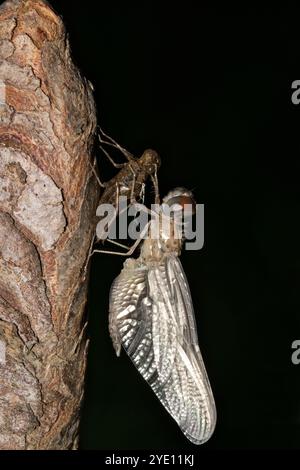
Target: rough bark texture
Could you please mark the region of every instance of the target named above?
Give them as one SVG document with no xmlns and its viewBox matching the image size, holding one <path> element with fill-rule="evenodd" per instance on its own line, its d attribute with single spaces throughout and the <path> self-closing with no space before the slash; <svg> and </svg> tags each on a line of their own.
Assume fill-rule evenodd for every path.
<svg viewBox="0 0 300 470">
<path fill-rule="evenodd" d="M 98 198 L 98 189 L 89 167 L 90 152 L 96 123 L 94 103 L 90 84 L 83 79 L 71 61 L 68 41 L 62 21 L 44 0 L 8 0 L 0 6 L 0 81 L 5 85 L 1 89 L 0 118 L 0 449 L 69 449 L 77 447 L 80 404 L 82 399 L 87 348 L 84 314 L 88 282 L 83 280 L 82 271 L 94 229 L 95 206 Z"/>
</svg>

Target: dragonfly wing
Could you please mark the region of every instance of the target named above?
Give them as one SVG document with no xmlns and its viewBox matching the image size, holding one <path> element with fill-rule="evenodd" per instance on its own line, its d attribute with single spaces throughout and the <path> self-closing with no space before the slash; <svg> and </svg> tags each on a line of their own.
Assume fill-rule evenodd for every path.
<svg viewBox="0 0 300 470">
<path fill-rule="evenodd" d="M 164 406 L 180 427 L 188 439 L 198 445 L 209 439 L 215 427 L 216 415 L 214 400 L 198 344 L 192 301 L 187 281 L 178 257 L 171 255 L 163 263 L 140 264 L 135 260 L 128 260 L 123 270 L 112 286 L 110 302 L 110 330 L 113 341 L 124 348 L 139 371 L 152 388 Z"/>
</svg>

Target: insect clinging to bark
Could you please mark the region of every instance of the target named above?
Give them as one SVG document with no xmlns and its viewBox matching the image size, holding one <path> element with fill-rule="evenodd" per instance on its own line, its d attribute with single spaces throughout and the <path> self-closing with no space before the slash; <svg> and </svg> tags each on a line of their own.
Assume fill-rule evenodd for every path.
<svg viewBox="0 0 300 470">
<path fill-rule="evenodd" d="M 187 205 L 194 206 L 193 194 L 182 188 L 177 188 L 169 193 L 164 199 L 153 222 L 148 223 L 149 235 L 142 243 L 140 255 L 137 259 L 130 258 L 125 261 L 123 269 L 112 285 L 110 296 L 109 317 L 109 328 L 114 347 L 119 357 L 122 346 L 142 376 L 149 384 L 163 405 L 179 426 L 188 439 L 195 444 L 202 444 L 210 438 L 214 430 L 216 421 L 216 410 L 213 396 L 198 343 L 197 331 L 192 301 L 188 283 L 179 258 L 182 245 L 182 210 Z M 156 238 L 151 237 L 151 223 L 160 235 Z M 175 208 L 171 217 L 166 209 L 171 206 Z M 169 222 L 169 232 L 164 232 L 167 225 L 163 221 Z"/>
<path fill-rule="evenodd" d="M 100 198 L 99 205 L 110 204 L 114 206 L 116 210 L 116 217 L 118 214 L 117 210 L 120 196 L 125 196 L 131 205 L 139 201 L 144 202 L 145 185 L 149 177 L 154 187 L 155 199 L 155 203 L 158 203 L 158 185 L 157 172 L 161 163 L 160 157 L 156 151 L 152 149 L 146 149 L 139 158 L 135 157 L 128 151 L 121 146 L 113 139 L 109 136 L 99 127 L 100 132 L 98 135 L 100 143 L 100 148 L 115 168 L 120 170 L 112 179 L 107 182 L 102 183 L 93 166 L 93 169 L 99 184 L 103 189 L 103 192 Z M 103 144 L 112 147 L 120 151 L 125 157 L 127 161 L 123 163 L 116 163 L 104 147 Z M 96 242 L 106 240 L 117 245 L 122 247 L 121 244 L 107 238 L 104 235 L 99 237 Z M 111 224 L 114 222 L 114 218 L 109 223 Z M 98 252 L 103 250 L 94 250 Z M 123 246 L 125 249 L 129 247 Z"/>
<path fill-rule="evenodd" d="M 151 179 L 154 189 L 156 204 L 158 201 L 158 185 L 157 172 L 161 163 L 160 157 L 156 151 L 152 149 L 146 149 L 139 158 L 135 157 L 108 135 L 99 127 L 99 134 L 98 134 L 101 150 L 115 168 L 120 170 L 112 179 L 107 182 L 102 182 L 99 177 L 95 169 L 96 160 L 92 166 L 92 170 L 95 175 L 98 182 L 103 191 L 99 201 L 99 206 L 106 204 L 111 204 L 115 209 L 115 216 L 109 220 L 105 233 L 99 234 L 99 237 L 95 236 L 92 241 L 84 269 L 84 277 L 87 270 L 88 262 L 93 253 L 99 252 L 108 253 L 114 253 L 107 250 L 99 249 L 92 249 L 95 243 L 107 241 L 125 250 L 124 255 L 129 256 L 135 247 L 129 247 L 109 238 L 106 236 L 109 231 L 109 227 L 114 223 L 115 219 L 118 215 L 119 197 L 124 195 L 132 205 L 138 201 L 144 202 L 145 186 L 149 177 Z M 116 163 L 110 155 L 103 145 L 112 147 L 120 151 L 125 157 L 127 161 L 123 163 Z"/>
</svg>

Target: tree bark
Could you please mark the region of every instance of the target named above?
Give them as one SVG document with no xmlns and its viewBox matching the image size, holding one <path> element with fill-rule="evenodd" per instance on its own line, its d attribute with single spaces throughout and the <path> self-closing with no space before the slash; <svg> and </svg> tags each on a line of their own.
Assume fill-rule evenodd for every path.
<svg viewBox="0 0 300 470">
<path fill-rule="evenodd" d="M 0 449 L 72 449 L 77 448 L 80 405 L 82 401 L 87 350 L 84 313 L 87 293 L 87 282 L 82 273 L 95 227 L 95 214 L 98 197 L 98 187 L 89 165 L 96 122 L 96 113 L 90 84 L 81 77 L 71 60 L 69 46 L 62 20 L 53 11 L 45 0 L 8 0 L 0 6 L 0 205 Z"/>
</svg>

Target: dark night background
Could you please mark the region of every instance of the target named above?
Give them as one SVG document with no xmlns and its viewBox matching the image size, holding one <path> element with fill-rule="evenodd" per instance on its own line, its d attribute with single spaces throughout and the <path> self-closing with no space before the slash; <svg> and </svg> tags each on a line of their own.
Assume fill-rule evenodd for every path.
<svg viewBox="0 0 300 470">
<path fill-rule="evenodd" d="M 291 363 L 291 343 L 300 337 L 300 259 L 299 188 L 300 106 L 293 105 L 291 99 L 291 83 L 300 78 L 300 33 L 299 14 L 293 10 L 247 10 L 233 13 L 188 5 L 164 7 L 150 2 L 136 3 L 86 2 L 52 1 L 54 7 L 63 17 L 70 36 L 74 60 L 95 88 L 99 122 L 110 135 L 138 157 L 145 148 L 154 147 L 163 158 L 159 178 L 162 195 L 179 184 L 194 190 L 197 201 L 205 204 L 205 246 L 201 251 L 183 253 L 182 262 L 190 284 L 198 327 L 199 341 L 217 405 L 218 419 L 214 436 L 200 449 L 267 448 L 300 448 L 300 367 Z M 81 430 L 81 449 L 169 449 L 194 452 L 198 449 L 188 442 L 125 355 L 116 359 L 108 331 L 108 302 L 110 285 L 120 271 L 124 259 L 99 254 L 92 260 L 89 303 L 89 334 L 91 338 L 85 400 Z M 103 180 L 109 179 L 114 174 L 99 152 Z"/>
</svg>

